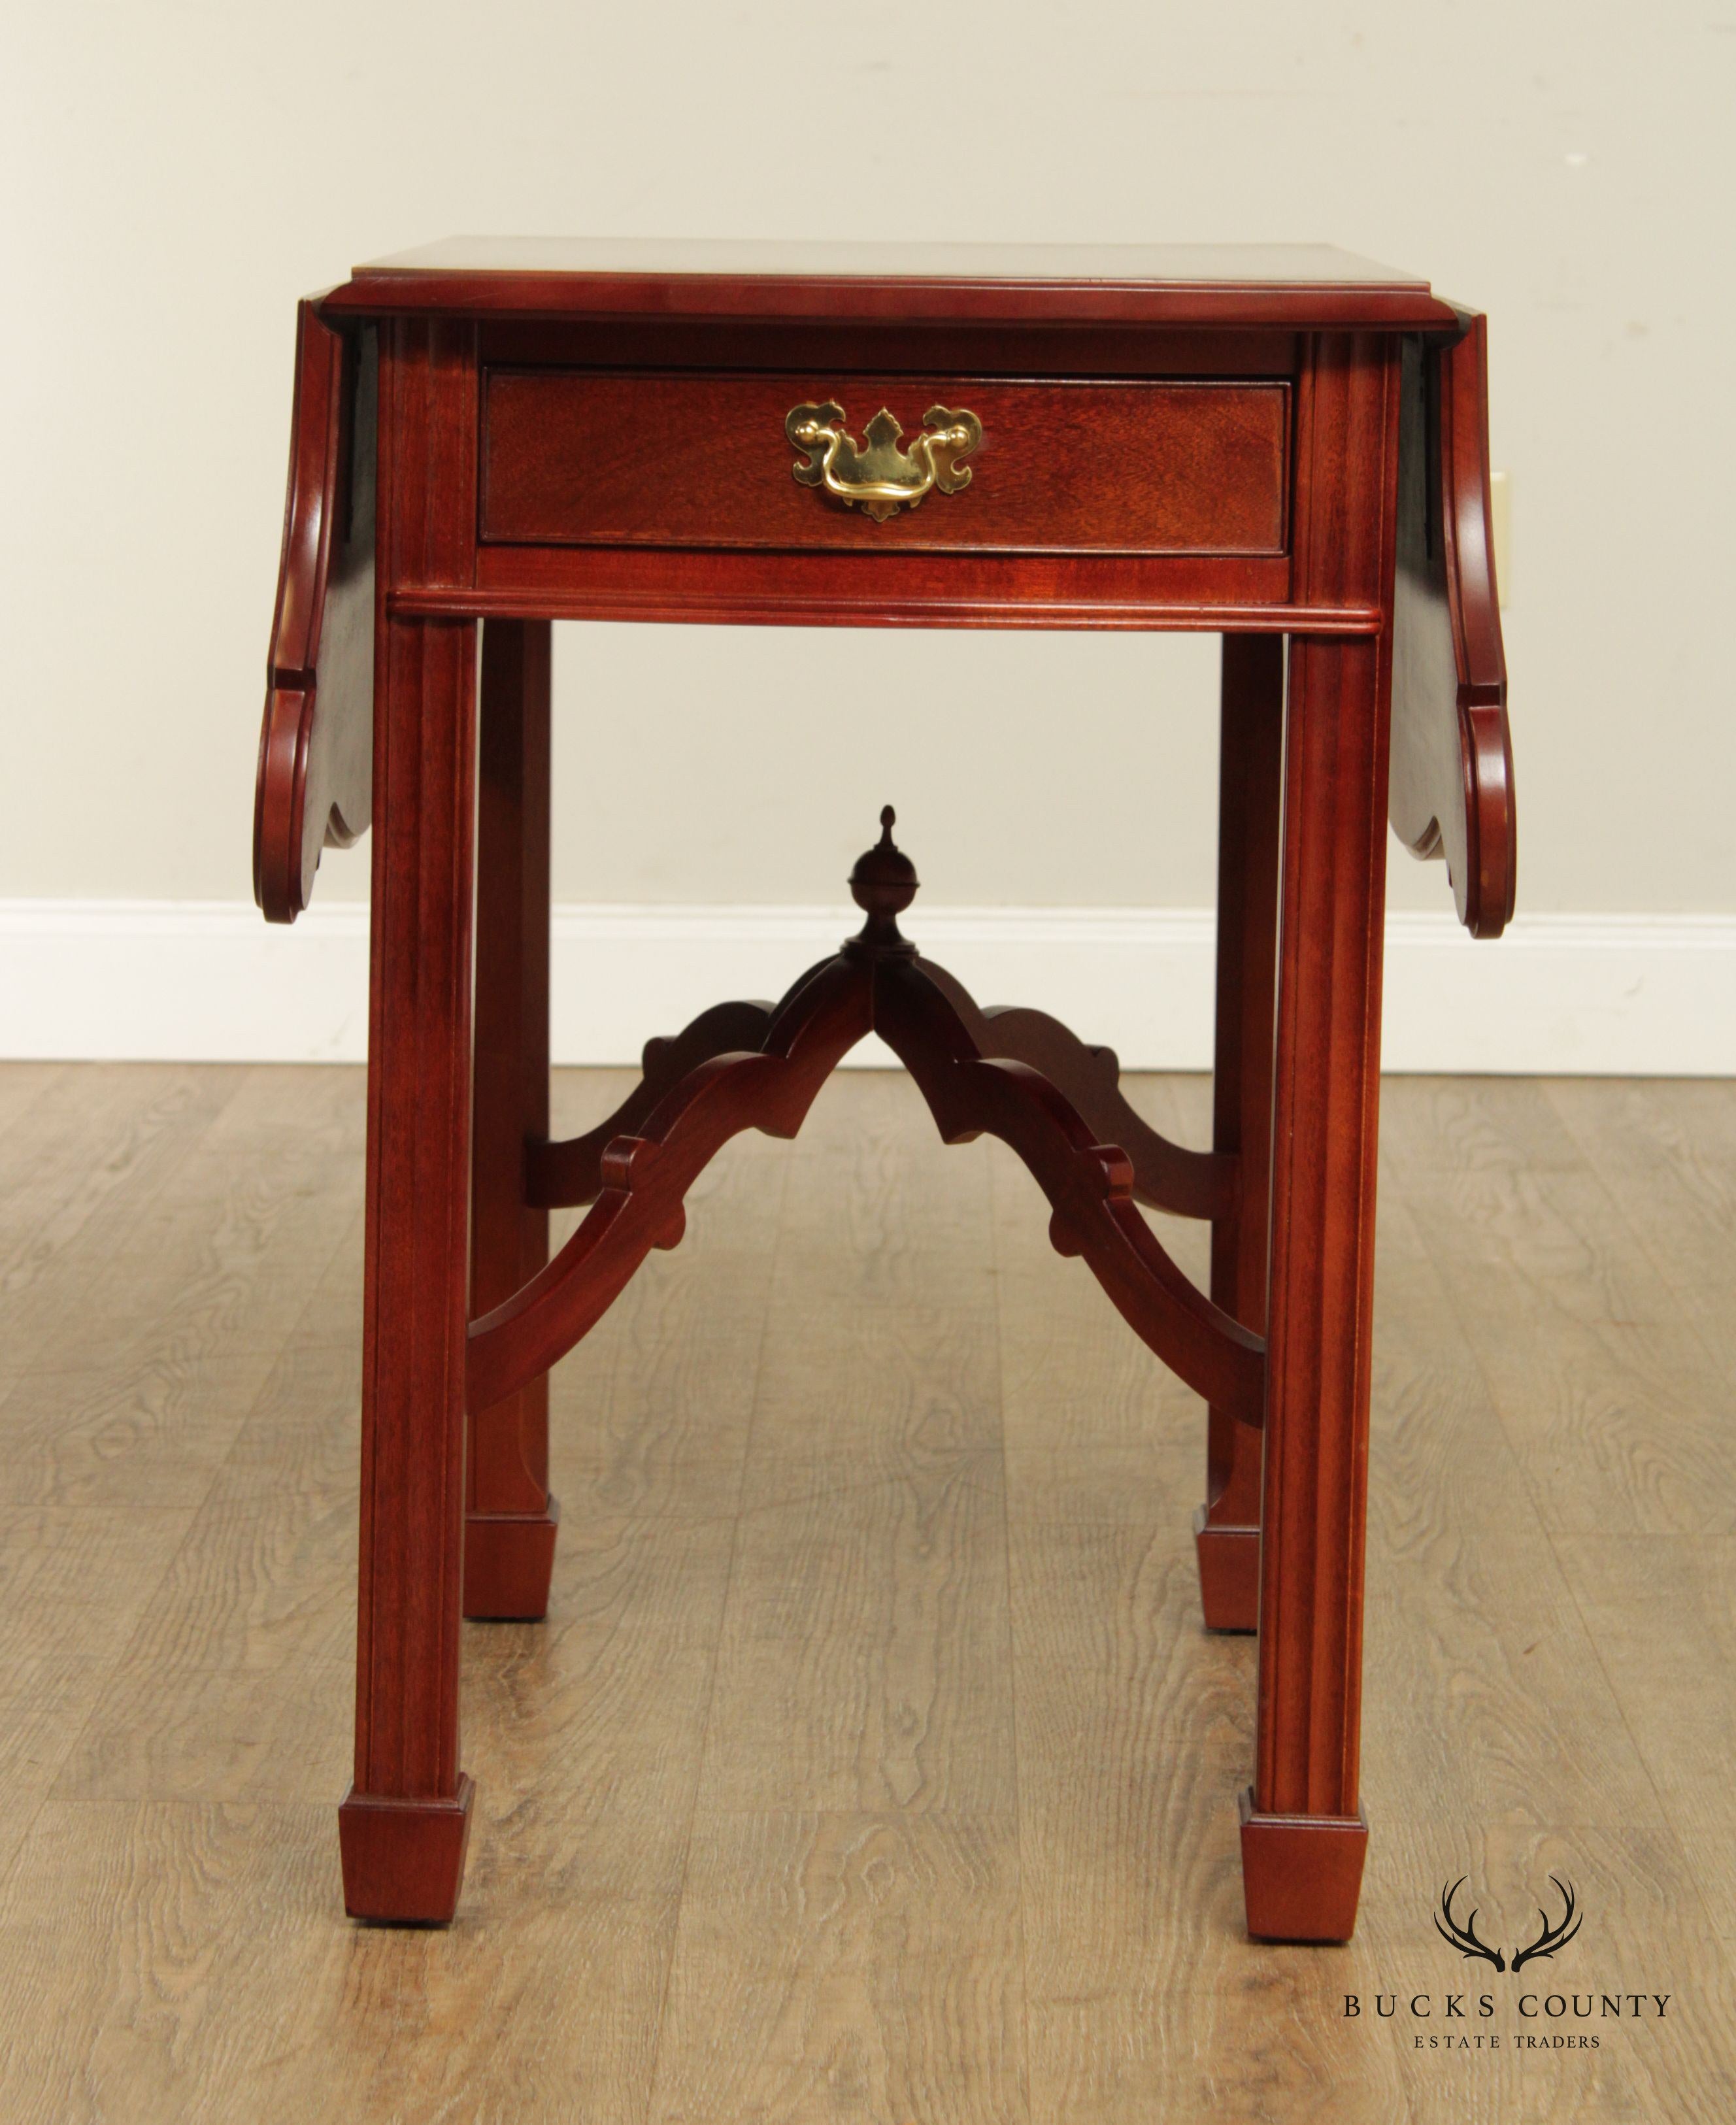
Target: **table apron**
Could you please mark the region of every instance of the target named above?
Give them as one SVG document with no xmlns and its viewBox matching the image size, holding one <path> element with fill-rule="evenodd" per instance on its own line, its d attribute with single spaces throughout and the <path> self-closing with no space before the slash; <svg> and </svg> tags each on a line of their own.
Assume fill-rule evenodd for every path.
<svg viewBox="0 0 1736 2125">
<path fill-rule="evenodd" d="M 1111 580 L 1099 593 L 1072 583 L 1033 589 L 957 580 L 969 567 L 949 558 L 930 583 L 867 589 L 858 581 L 830 581 L 805 556 L 755 556 L 746 570 L 715 565 L 714 558 L 665 555 L 630 557 L 636 565 L 622 572 L 581 565 L 515 582 L 509 574 L 469 585 L 403 586 L 386 593 L 386 610 L 395 617 L 832 626 L 1134 630 L 1359 636 L 1381 634 L 1389 618 L 1380 605 L 1367 602 L 1299 603 L 1283 596 L 1235 598 L 1164 591 Z"/>
</svg>

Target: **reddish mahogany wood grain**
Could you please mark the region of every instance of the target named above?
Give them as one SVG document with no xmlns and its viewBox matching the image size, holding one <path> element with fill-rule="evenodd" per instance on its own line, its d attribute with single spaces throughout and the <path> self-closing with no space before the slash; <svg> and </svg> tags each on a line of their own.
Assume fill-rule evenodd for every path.
<svg viewBox="0 0 1736 2125">
<path fill-rule="evenodd" d="M 603 1154 L 600 1191 L 586 1218 L 548 1267 L 504 1303 L 469 1325 L 468 1393 L 473 1406 L 485 1406 L 506 1397 L 563 1355 L 600 1319 L 653 1247 L 673 1248 L 685 1232 L 684 1199 L 689 1186 L 724 1143 L 750 1127 L 778 1137 L 793 1137 L 837 1062 L 872 1029 L 870 988 L 857 968 L 835 959 L 825 964 L 785 1004 L 758 1053 L 717 1055 L 700 1062 L 652 1110 L 638 1135 L 618 1137 Z"/>
<path fill-rule="evenodd" d="M 478 323 L 483 366 L 755 373 L 770 368 L 811 370 L 830 376 L 941 375 L 1089 381 L 1152 378 L 1263 377 L 1288 382 L 1298 368 L 1297 336 L 1282 330 L 1027 324 L 985 326 L 904 318 L 874 321 L 666 319 L 617 317 L 573 319 L 523 318 L 492 314 Z"/>
<path fill-rule="evenodd" d="M 1142 1120 L 1118 1089 L 1119 1065 L 1113 1050 L 1088 1044 L 1047 1014 L 1022 1008 L 980 1009 L 958 982 L 932 961 L 923 960 L 926 978 L 945 996 L 981 1057 L 1024 1062 L 1050 1080 L 1080 1114 L 1097 1140 L 1120 1144 L 1133 1162 L 1135 1199 L 1174 1214 L 1207 1218 L 1223 1213 L 1236 1196 L 1234 1161 L 1176 1146 Z M 758 1049 L 783 1006 L 741 1001 L 711 1006 L 677 1035 L 647 1043 L 641 1081 L 610 1115 L 579 1138 L 529 1146 L 527 1159 L 526 1199 L 550 1208 L 589 1204 L 601 1189 L 601 1155 L 616 1135 L 636 1133 L 656 1103 L 699 1063 L 718 1053 Z M 786 1003 L 816 970 L 810 968 L 785 997 Z"/>
<path fill-rule="evenodd" d="M 836 548 L 873 554 L 900 550 L 1281 553 L 1284 546 L 1288 387 L 1275 382 L 1025 384 L 957 376 L 841 376 L 816 370 L 712 375 L 501 369 L 487 372 L 482 535 L 484 540 L 561 544 Z M 807 463 L 783 434 L 791 408 L 833 400 L 844 406 L 844 428 L 857 439 L 882 407 L 902 426 L 906 449 L 931 406 L 970 409 L 983 424 L 967 486 L 954 495 L 934 492 L 882 523 L 793 477 L 793 464 Z"/>
<path fill-rule="evenodd" d="M 445 1925 L 453 1917 L 465 1865 L 474 1795 L 473 1781 L 461 1773 L 453 1797 L 424 1800 L 365 1794 L 352 1790 L 339 1809 L 340 1849 L 346 1911 L 351 1917 L 405 1924 Z"/>
<path fill-rule="evenodd" d="M 473 587 L 407 586 L 392 594 L 391 610 L 407 615 L 607 620 L 642 622 L 861 627 L 1086 628 L 1351 634 L 1376 634 L 1386 623 L 1381 609 L 1357 601 L 1313 605 L 1290 601 L 1290 566 L 1283 558 L 1179 555 L 1000 555 L 964 553 L 676 550 L 487 545 L 477 553 Z"/>
<path fill-rule="evenodd" d="M 877 1025 L 914 1072 L 948 1141 L 993 1129 L 1025 1157 L 1050 1198 L 1055 1243 L 1084 1257 L 1127 1320 L 1211 1405 L 1202 1572 L 1211 1618 L 1214 1539 L 1240 1576 L 1219 1613 L 1244 1620 L 1257 1554 L 1261 1635 L 1255 1775 L 1242 1834 L 1249 1929 L 1306 1940 L 1348 1936 L 1361 1871 L 1360 1652 L 1386 808 L 1413 846 L 1445 850 L 1465 921 L 1492 935 L 1513 904 L 1511 765 L 1488 523 L 1484 331 L 1410 279 L 1338 257 L 835 256 L 531 248 L 387 262 L 303 313 L 285 558 L 261 768 L 256 855 L 261 904 L 282 920 L 303 905 L 320 838 L 365 822 L 368 731 L 376 799 L 356 1779 L 340 1816 L 347 1905 L 371 1919 L 440 1920 L 456 1905 L 473 1793 L 458 1750 L 459 1614 L 535 1613 L 553 1543 L 539 1376 L 682 1223 L 685 1187 L 725 1137 L 747 1125 L 789 1133 L 843 1049 Z M 947 976 L 866 932 L 778 1006 L 725 1006 L 647 1054 L 646 1080 L 605 1128 L 560 1146 L 546 1138 L 548 621 L 560 616 L 804 624 L 1183 627 L 1226 630 L 1217 1085 L 1212 1152 L 1185 1153 L 1130 1117 L 1109 1058 L 1037 1012 L 981 1013 Z M 934 398 L 980 397 L 989 431 L 972 487 L 883 527 L 841 516 L 790 480 L 781 422 L 790 384 L 844 403 L 857 433 L 882 396 L 910 429 Z M 1214 1222 L 1211 1298 L 1187 1284 L 1134 1206 L 1136 1194 Z M 1289 407 L 1252 476 L 1198 408 Z M 742 408 L 776 418 L 765 506 L 750 492 Z M 546 1263 L 546 1206 L 595 1199 L 572 1243 Z M 480 819 L 479 950 L 473 1095 L 471 833 Z M 1038 457 L 1047 488 L 1013 480 L 1020 437 L 1071 443 Z M 1158 551 L 1163 541 L 1248 539 L 1252 524 L 1275 551 Z M 487 619 L 480 808 L 476 806 L 478 620 Z M 380 344 L 378 449 L 369 440 L 369 319 Z"/>
<path fill-rule="evenodd" d="M 728 1001 L 708 1008 L 675 1036 L 651 1039 L 642 1050 L 641 1082 L 605 1120 L 578 1137 L 530 1147 L 525 1180 L 528 1201 L 549 1208 L 575 1207 L 592 1203 L 602 1189 L 602 1160 L 609 1145 L 619 1137 L 636 1135 L 663 1099 L 703 1062 L 722 1054 L 760 1052 L 777 1016 L 818 969 L 807 970 L 779 1005 L 750 1001 Z"/>
<path fill-rule="evenodd" d="M 1255 1333 L 1265 1331 L 1268 1250 L 1277 904 L 1284 710 L 1283 644 L 1274 637 L 1226 636 L 1222 644 L 1213 1145 L 1237 1176 L 1234 1198 L 1213 1223 L 1210 1291 L 1215 1302 Z M 1252 1632 L 1258 1625 L 1261 1443 L 1226 1411 L 1213 1407 L 1208 1416 L 1207 1499 L 1194 1521 L 1203 1611 L 1208 1628 Z"/>
<path fill-rule="evenodd" d="M 1133 1162 L 1135 1199 L 1174 1214 L 1208 1218 L 1221 1213 L 1235 1197 L 1234 1162 L 1172 1143 L 1141 1119 L 1118 1090 L 1119 1062 L 1110 1048 L 1090 1046 L 1047 1014 L 1021 1008 L 979 1009 L 956 979 L 930 960 L 923 960 L 926 978 L 946 997 L 982 1058 L 1021 1061 L 1048 1078 L 1078 1111 L 1098 1140 L 1120 1144 Z M 529 1147 L 525 1185 L 529 1201 L 552 1208 L 588 1204 L 601 1189 L 601 1156 L 615 1136 L 635 1133 L 659 1100 L 700 1062 L 720 1053 L 759 1049 L 780 1006 L 744 1001 L 713 1006 L 672 1039 L 653 1039 L 645 1048 L 641 1082 L 609 1117 L 578 1138 Z"/>
<path fill-rule="evenodd" d="M 1212 1305 L 1170 1259 L 1133 1203 L 1133 1163 L 1118 1146 L 1100 1143 L 1070 1103 L 1040 1072 L 1020 1062 L 981 1058 L 966 1024 L 923 964 L 913 959 L 885 963 L 876 972 L 874 1026 L 905 1065 L 928 1101 L 944 1142 L 959 1143 L 986 1132 L 1004 1141 L 1025 1163 L 1051 1204 L 1051 1239 L 1060 1252 L 1082 1256 L 1128 1325 L 1190 1386 L 1251 1426 L 1259 1423 L 1265 1391 L 1264 1344 Z"/>
<path fill-rule="evenodd" d="M 459 1654 L 464 1505 L 464 1363 L 468 1272 L 472 1036 L 472 884 L 477 643 L 473 624 L 398 620 L 381 629 L 374 777 L 381 828 L 374 849 L 355 1770 L 341 1817 L 346 1906 L 354 1915 L 381 1920 L 449 1918 L 456 1905 L 463 1849 L 451 1819 L 471 1801 L 459 1761 Z M 384 590 L 400 572 L 433 571 L 461 538 L 433 498 L 465 498 L 474 431 L 474 364 L 468 327 L 408 319 L 393 327 L 382 352 L 379 557 Z"/>
<path fill-rule="evenodd" d="M 1368 1836 L 1366 1817 L 1334 1818 L 1261 1814 L 1255 1810 L 1251 1791 L 1244 1791 L 1239 1806 L 1249 1932 L 1254 1938 L 1282 1941 L 1340 1943 L 1350 1940 L 1354 1930 Z"/>
<path fill-rule="evenodd" d="M 1113 1049 L 1089 1044 L 1049 1014 L 1023 1007 L 979 1008 L 958 982 L 930 960 L 921 962 L 926 978 L 945 996 L 976 1054 L 983 1058 L 1021 1062 L 1048 1079 L 1076 1110 L 1098 1142 L 1119 1146 L 1131 1161 L 1135 1199 L 1172 1214 L 1207 1219 L 1224 1214 L 1236 1194 L 1235 1159 L 1195 1151 L 1170 1142 L 1136 1114 L 1119 1089 L 1120 1065 Z"/>
<path fill-rule="evenodd" d="M 1358 1814 L 1361 1663 L 1390 647 L 1386 638 L 1365 643 L 1298 639 L 1290 648 L 1277 1021 L 1258 1693 L 1253 1814 L 1317 1821 L 1322 1836 Z M 1323 335 L 1305 382 L 1298 420 L 1299 479 L 1312 504 L 1298 531 L 1298 562 L 1319 591 L 1389 597 L 1394 561 L 1399 403 L 1399 352 L 1389 338 Z M 1348 1930 L 1340 1875 L 1323 1864 L 1288 1898 L 1286 1929 L 1299 1939 L 1343 1939 Z M 1294 1845 L 1255 1837 L 1244 1845 L 1249 1927 L 1262 1924 Z"/>
<path fill-rule="evenodd" d="M 614 549 L 576 569 L 559 550 L 455 555 L 437 582 L 406 583 L 392 602 L 406 614 L 723 620 L 823 624 L 1094 625 L 1339 632 L 1375 631 L 1381 615 L 1367 606 L 1310 605 L 1263 558 L 948 555 L 939 577 L 858 568 L 887 558 L 883 545 L 867 554 L 715 554 L 697 580 L 689 558 Z M 1397 598 L 1393 820 L 1414 848 L 1448 854 L 1462 918 L 1476 935 L 1497 935 L 1513 902 L 1511 752 L 1488 537 L 1485 360 L 1481 319 L 1454 312 L 1455 344 L 1425 341 L 1423 359 L 1441 371 L 1436 420 L 1407 418 L 1405 457 L 1422 511 L 1434 511 L 1435 536 L 1407 509 Z M 261 749 L 255 832 L 256 889 L 271 920 L 290 920 L 306 902 L 322 841 L 350 839 L 367 818 L 369 735 L 371 448 L 366 335 L 351 360 L 311 302 L 298 323 L 298 391 L 280 596 Z M 653 304 L 648 317 L 502 318 L 490 325 L 501 356 L 623 359 L 635 348 L 662 366 L 731 359 L 763 366 L 783 344 L 893 375 L 920 372 L 938 346 L 976 353 L 1007 342 L 1012 371 L 1058 366 L 1070 343 L 1078 350 L 1078 375 L 1182 373 L 1205 364 L 1235 374 L 1274 373 L 1295 355 L 1292 334 L 1258 328 L 1246 306 L 1219 330 L 976 324 L 941 319 L 670 322 Z M 1442 670 L 1449 653 L 1455 670 L 1451 713 L 1443 713 Z M 1370 285 L 1421 285 L 1378 274 Z M 1420 461 L 1432 450 L 1438 462 L 1432 478 Z"/>
<path fill-rule="evenodd" d="M 1390 817 L 1399 835 L 1418 856 L 1445 856 L 1461 921 L 1476 937 L 1498 937 L 1514 911 L 1517 865 L 1516 821 L 1506 676 L 1490 525 L 1485 319 L 1468 313 L 1461 337 L 1449 344 L 1412 342 L 1406 348 L 1395 633 Z"/>
<path fill-rule="evenodd" d="M 455 238 L 363 266 L 327 300 L 334 310 L 361 314 L 415 313 L 711 317 L 798 319 L 1215 325 L 1228 323 L 1308 329 L 1362 325 L 1416 329 L 1450 324 L 1452 313 L 1422 280 L 1326 246 L 1014 246 L 664 243 L 552 238 Z"/>
<path fill-rule="evenodd" d="M 307 905 L 322 846 L 349 845 L 369 826 L 372 761 L 375 524 L 375 333 L 350 332 L 346 339 L 321 318 L 317 298 L 299 304 L 289 484 L 256 788 L 253 855 L 255 897 L 269 921 L 289 922 Z"/>
<path fill-rule="evenodd" d="M 1021 1062 L 983 1056 L 974 1030 L 986 1023 L 947 975 L 939 978 L 903 944 L 880 950 L 863 939 L 812 972 L 780 1005 L 757 1051 L 703 1054 L 648 1113 L 637 1133 L 613 1139 L 599 1161 L 601 1183 L 593 1209 L 558 1257 L 512 1298 L 470 1325 L 469 1392 L 474 1406 L 512 1392 L 565 1352 L 598 1321 L 652 1246 L 674 1246 L 684 1232 L 683 1199 L 699 1171 L 729 1137 L 748 1127 L 793 1136 L 825 1077 L 856 1040 L 877 1030 L 909 1068 L 948 1143 L 992 1132 L 1023 1158 L 1052 1204 L 1051 1238 L 1062 1253 L 1082 1256 L 1127 1322 L 1184 1379 L 1249 1426 L 1260 1422 L 1264 1389 L 1263 1344 L 1213 1306 L 1177 1268 L 1135 1207 L 1133 1162 L 1119 1147 L 1102 1143 L 1063 1093 L 1041 1072 Z M 739 1005 L 706 1015 L 675 1048 L 699 1048 Z M 572 1178 L 581 1179 L 586 1138 L 566 1147 Z"/>
<path fill-rule="evenodd" d="M 504 1301 L 544 1265 L 548 1257 L 548 1216 L 526 1190 L 528 1159 L 548 1136 L 551 626 L 546 622 L 489 621 L 484 629 L 480 668 L 475 988 L 471 1202 L 471 1313 L 482 1313 Z M 472 1411 L 468 1419 L 463 1609 L 470 1618 L 534 1618 L 546 1613 L 559 1509 L 548 1491 L 548 1382 L 540 1376 L 500 1403 Z"/>
</svg>

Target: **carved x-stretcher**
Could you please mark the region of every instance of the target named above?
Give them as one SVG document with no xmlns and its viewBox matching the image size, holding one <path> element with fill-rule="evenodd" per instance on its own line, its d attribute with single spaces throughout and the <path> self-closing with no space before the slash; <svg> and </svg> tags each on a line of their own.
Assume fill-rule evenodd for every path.
<svg viewBox="0 0 1736 2125">
<path fill-rule="evenodd" d="M 832 253 L 524 243 L 440 246 L 369 269 L 299 309 L 289 489 L 255 813 L 256 889 L 269 919 L 289 921 L 307 905 L 320 852 L 375 821 L 357 1775 L 340 1815 L 347 1905 L 358 1916 L 449 1918 L 459 1891 L 473 1789 L 458 1763 L 457 1618 L 540 1616 L 548 1604 L 558 1513 L 548 1489 L 546 1371 L 600 1319 L 650 1251 L 680 1242 L 688 1189 L 723 1142 L 747 1127 L 788 1138 L 844 1054 L 874 1030 L 911 1072 L 947 1143 L 995 1133 L 1028 1166 L 1049 1200 L 1054 1245 L 1086 1263 L 1127 1324 L 1208 1403 L 1207 1500 L 1194 1524 L 1207 1624 L 1262 1632 L 1258 1743 L 1242 1836 L 1249 1930 L 1283 1939 L 1344 1939 L 1353 1926 L 1366 1836 L 1357 1760 L 1385 814 L 1416 854 L 1445 857 L 1461 918 L 1475 935 L 1498 936 L 1513 907 L 1514 830 L 1502 646 L 1490 552 L 1484 324 L 1410 279 L 1329 251 Z M 585 617 L 824 624 L 1208 628 L 1224 635 L 1213 1147 L 1185 1149 L 1141 1122 L 1118 1088 L 1117 1058 L 1034 1010 L 984 1011 L 900 932 L 917 886 L 890 813 L 850 880 L 864 926 L 774 1004 L 722 1003 L 646 1049 L 641 1083 L 605 1124 L 552 1142 L 548 1112 L 548 622 Z M 1139 1205 L 1211 1224 L 1210 1293 L 1179 1270 Z M 548 1212 L 581 1204 L 588 1214 L 551 1260 Z M 704 444 L 671 482 L 670 436 Z"/>
</svg>

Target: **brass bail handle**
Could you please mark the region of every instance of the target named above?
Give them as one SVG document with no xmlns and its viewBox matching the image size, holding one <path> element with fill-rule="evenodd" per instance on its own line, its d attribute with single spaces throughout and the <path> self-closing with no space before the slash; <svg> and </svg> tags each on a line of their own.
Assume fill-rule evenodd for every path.
<svg viewBox="0 0 1736 2125">
<path fill-rule="evenodd" d="M 901 507 L 915 508 L 933 488 L 950 495 L 970 484 L 972 468 L 959 462 L 978 447 L 983 436 L 981 419 L 969 410 L 933 407 L 923 416 L 923 426 L 906 452 L 897 446 L 904 431 L 884 406 L 866 423 L 864 448 L 848 431 L 842 405 L 831 401 L 796 406 L 786 417 L 786 438 L 806 455 L 792 467 L 798 483 L 823 488 L 850 507 L 861 507 L 875 521 L 887 521 Z"/>
</svg>

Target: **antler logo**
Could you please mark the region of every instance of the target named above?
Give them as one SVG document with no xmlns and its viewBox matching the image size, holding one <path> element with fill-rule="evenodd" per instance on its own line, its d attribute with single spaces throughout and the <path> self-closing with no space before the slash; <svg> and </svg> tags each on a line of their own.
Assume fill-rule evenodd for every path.
<svg viewBox="0 0 1736 2125">
<path fill-rule="evenodd" d="M 1499 1951 L 1479 1940 L 1474 1930 L 1478 1911 L 1474 1908 L 1462 1928 L 1452 1915 L 1451 1901 L 1468 1878 L 1462 1878 L 1442 1892 L 1442 1912 L 1434 1921 L 1442 1938 L 1458 1948 L 1465 1958 L 1480 1958 L 1491 1962 L 1498 1973 L 1506 1970 L 1506 1960 Z"/>
<path fill-rule="evenodd" d="M 1536 1958 L 1548 1958 L 1573 1938 L 1581 1923 L 1575 1912 L 1575 1897 L 1572 1887 L 1552 1875 L 1549 1878 L 1564 1896 L 1565 1909 L 1559 1925 L 1552 1926 L 1545 1912 L 1540 1906 L 1538 1913 L 1543 1928 L 1536 1940 L 1513 1954 L 1511 1968 L 1516 1974 L 1526 1962 Z"/>
<path fill-rule="evenodd" d="M 1480 1958 L 1491 1962 L 1498 1972 L 1509 1970 L 1515 1974 L 1529 1961 L 1550 1958 L 1575 1936 L 1581 1923 L 1572 1886 L 1552 1875 L 1549 1878 L 1564 1899 L 1564 1910 L 1559 1924 L 1552 1924 L 1545 1911 L 1539 1907 L 1541 1931 L 1533 1942 L 1513 1952 L 1510 1964 L 1502 1953 L 1478 1939 L 1475 1930 L 1478 1911 L 1474 1907 L 1462 1925 L 1455 1919 L 1451 1903 L 1468 1878 L 1462 1878 L 1442 1892 L 1440 1912 L 1433 1920 L 1441 1936 L 1467 1958 Z"/>
</svg>

